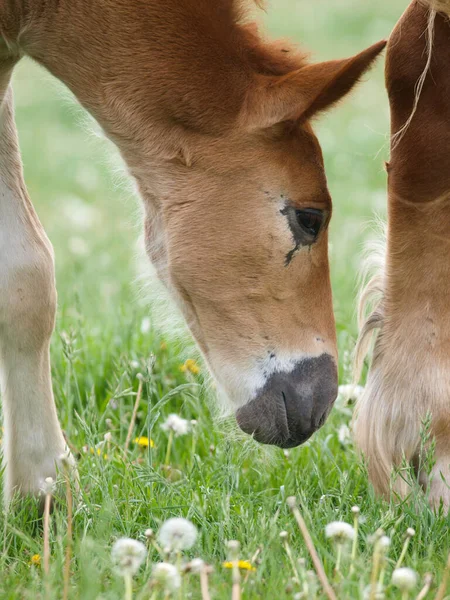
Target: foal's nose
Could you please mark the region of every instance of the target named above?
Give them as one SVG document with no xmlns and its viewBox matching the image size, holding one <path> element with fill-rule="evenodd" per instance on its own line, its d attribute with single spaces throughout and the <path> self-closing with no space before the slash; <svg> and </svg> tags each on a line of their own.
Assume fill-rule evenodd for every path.
<svg viewBox="0 0 450 600">
<path fill-rule="evenodd" d="M 254 436 L 257 441 L 285 448 L 295 447 L 303 443 L 318 429 L 323 425 L 337 396 L 338 384 L 336 363 L 330 355 L 323 354 L 318 357 L 303 359 L 291 372 L 279 372 L 272 374 L 256 397 L 237 411 L 236 416 L 238 424 L 243 431 Z"/>
</svg>

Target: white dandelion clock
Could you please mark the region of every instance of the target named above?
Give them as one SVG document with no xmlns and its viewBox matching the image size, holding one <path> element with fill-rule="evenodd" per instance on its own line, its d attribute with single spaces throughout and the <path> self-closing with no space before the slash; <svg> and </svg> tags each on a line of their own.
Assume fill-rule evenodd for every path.
<svg viewBox="0 0 450 600">
<path fill-rule="evenodd" d="M 374 586 L 374 590 L 372 585 L 366 586 L 363 592 L 363 600 L 383 600 L 385 597 L 384 589 L 382 584 L 378 582 Z"/>
<path fill-rule="evenodd" d="M 189 562 L 187 566 L 188 570 L 192 573 L 197 574 L 201 573 L 205 567 L 205 562 L 200 558 L 194 558 Z"/>
<path fill-rule="evenodd" d="M 355 531 L 354 527 L 347 523 L 338 521 L 328 523 L 325 528 L 325 533 L 326 537 L 336 542 L 341 544 L 348 541 L 353 541 L 355 535 Z"/>
<path fill-rule="evenodd" d="M 115 542 L 112 548 L 111 556 L 115 571 L 120 575 L 124 577 L 129 577 L 134 575 L 139 569 L 145 559 L 147 552 L 145 545 L 139 541 L 128 538 L 121 538 Z"/>
<path fill-rule="evenodd" d="M 170 563 L 163 562 L 155 564 L 152 571 L 152 577 L 155 583 L 162 587 L 166 593 L 172 593 L 177 591 L 181 585 L 181 578 L 178 569 Z"/>
<path fill-rule="evenodd" d="M 172 432 L 176 437 L 179 436 L 186 435 L 189 431 L 189 421 L 183 419 L 176 414 L 170 414 L 166 420 L 161 427 L 165 431 Z"/>
<path fill-rule="evenodd" d="M 183 518 L 171 518 L 163 524 L 158 534 L 159 541 L 162 547 L 170 552 L 178 552 L 189 549 L 195 544 L 197 537 L 197 529 L 193 523 Z"/>
<path fill-rule="evenodd" d="M 407 592 L 411 591 L 416 587 L 418 579 L 417 574 L 413 569 L 405 567 L 401 568 L 395 569 L 392 575 L 392 584 L 403 592 Z"/>
<path fill-rule="evenodd" d="M 142 334 L 146 334 L 150 331 L 151 327 L 151 321 L 149 317 L 144 317 L 141 323 L 140 330 Z"/>
<path fill-rule="evenodd" d="M 325 530 L 325 535 L 335 544 L 337 551 L 335 570 L 336 574 L 340 572 L 341 561 L 344 545 L 348 542 L 353 542 L 356 538 L 355 528 L 348 523 L 336 521 L 337 522 L 332 522 L 326 525 Z"/>
<path fill-rule="evenodd" d="M 49 477 L 45 478 L 44 483 L 42 487 L 42 490 L 45 495 L 52 495 L 55 491 L 56 487 L 56 483 L 54 479 L 52 477 Z"/>
<path fill-rule="evenodd" d="M 341 425 L 338 431 L 338 439 L 341 444 L 344 445 L 348 444 L 351 440 L 351 435 L 349 427 L 347 425 L 343 424 L 344 425 Z"/>
<path fill-rule="evenodd" d="M 359 385 L 348 384 L 346 385 L 340 385 L 338 389 L 338 393 L 341 398 L 346 402 L 352 401 L 356 401 L 360 399 L 364 391 L 363 387 Z"/>
</svg>

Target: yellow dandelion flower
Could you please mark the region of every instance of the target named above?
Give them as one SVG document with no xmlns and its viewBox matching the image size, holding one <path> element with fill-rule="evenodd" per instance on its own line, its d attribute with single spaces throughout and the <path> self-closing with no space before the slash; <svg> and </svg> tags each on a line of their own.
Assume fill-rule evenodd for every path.
<svg viewBox="0 0 450 600">
<path fill-rule="evenodd" d="M 90 447 L 89 450 L 90 454 L 95 455 L 93 454 L 97 454 L 99 456 L 104 456 L 102 457 L 106 460 L 108 459 L 108 455 L 106 453 L 102 453 L 102 452 L 101 448 L 94 448 Z"/>
<path fill-rule="evenodd" d="M 155 447 L 155 443 L 152 439 L 145 436 L 141 436 L 134 439 L 134 443 L 138 445 L 139 447 L 144 448 L 149 448 L 147 447 L 153 448 Z"/>
<path fill-rule="evenodd" d="M 252 566 L 252 564 L 248 561 L 242 560 L 238 560 L 238 565 L 239 569 L 243 570 L 252 571 L 256 571 L 256 568 Z M 232 561 L 228 561 L 223 563 L 223 567 L 228 569 L 232 569 L 233 568 L 235 563 L 231 562 Z"/>
<path fill-rule="evenodd" d="M 189 372 L 197 376 L 200 372 L 200 368 L 194 359 L 187 359 L 183 365 L 181 365 L 180 370 L 183 372 Z"/>
<path fill-rule="evenodd" d="M 41 556 L 38 554 L 34 554 L 31 558 L 30 560 L 30 564 L 36 566 L 40 566 L 41 564 Z"/>
</svg>

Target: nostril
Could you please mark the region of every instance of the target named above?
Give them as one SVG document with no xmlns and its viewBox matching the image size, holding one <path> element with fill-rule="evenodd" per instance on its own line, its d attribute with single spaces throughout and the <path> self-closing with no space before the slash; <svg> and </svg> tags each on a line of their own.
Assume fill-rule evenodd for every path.
<svg viewBox="0 0 450 600">
<path fill-rule="evenodd" d="M 319 420 L 317 427 L 318 429 L 322 427 L 325 422 L 327 418 L 328 413 L 328 409 L 326 409 L 323 413 Z"/>
</svg>

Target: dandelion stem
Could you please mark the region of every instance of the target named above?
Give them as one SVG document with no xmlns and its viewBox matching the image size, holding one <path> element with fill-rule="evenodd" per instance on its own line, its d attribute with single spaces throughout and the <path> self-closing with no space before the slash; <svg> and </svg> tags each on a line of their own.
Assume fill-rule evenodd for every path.
<svg viewBox="0 0 450 600">
<path fill-rule="evenodd" d="M 435 600 L 443 600 L 444 596 L 446 592 L 449 575 L 450 567 L 450 554 L 449 554 L 443 576 L 442 580 L 437 593 L 435 597 Z"/>
<path fill-rule="evenodd" d="M 422 589 L 419 593 L 416 599 L 417 600 L 424 600 L 430 590 L 433 579 L 433 576 L 429 573 L 428 572 L 425 576 L 424 581 L 424 585 Z"/>
<path fill-rule="evenodd" d="M 356 553 L 357 555 L 358 539 L 359 517 L 359 508 L 357 513 L 355 511 L 354 518 L 354 536 L 352 546 L 351 558 L 350 571 L 349 570 L 350 575 L 353 574 L 355 567 Z"/>
<path fill-rule="evenodd" d="M 410 540 L 410 536 L 407 536 L 404 543 L 401 554 L 396 564 L 395 569 L 396 569 L 400 568 L 406 555 L 408 548 Z"/>
<path fill-rule="evenodd" d="M 67 521 L 67 541 L 65 557 L 64 572 L 64 581 L 63 600 L 68 600 L 69 595 L 70 573 L 72 550 L 72 539 L 73 517 L 73 501 L 69 475 L 69 470 L 68 465 L 63 465 L 64 474 L 66 486 Z"/>
<path fill-rule="evenodd" d="M 376 596 L 377 588 L 377 584 L 378 574 L 380 569 L 381 557 L 381 550 L 379 540 L 375 544 L 373 559 L 373 563 L 370 587 L 371 585 L 370 594 L 370 600 L 375 600 Z"/>
<path fill-rule="evenodd" d="M 43 551 L 44 557 L 44 572 L 47 577 L 49 573 L 50 552 L 49 537 L 50 519 L 50 515 L 51 499 L 52 495 L 49 491 L 45 496 L 44 513 L 44 529 L 43 533 L 44 541 L 43 539 L 44 547 Z"/>
<path fill-rule="evenodd" d="M 125 445 L 125 453 L 127 452 L 131 441 L 131 439 L 135 425 L 138 410 L 142 394 L 143 386 L 143 380 L 142 375 L 139 379 L 138 389 L 134 406 L 132 416 L 130 422 L 126 440 Z"/>
<path fill-rule="evenodd" d="M 385 562 L 384 561 L 381 567 L 379 579 L 379 586 L 381 589 L 384 585 L 385 572 L 386 572 Z"/>
<path fill-rule="evenodd" d="M 322 564 L 318 555 L 311 537 L 305 522 L 296 505 L 296 499 L 293 497 L 287 499 L 287 502 L 296 520 L 303 537 L 317 574 L 325 593 L 329 600 L 337 600 L 336 595 L 328 580 Z"/>
<path fill-rule="evenodd" d="M 192 438 L 191 453 L 191 458 L 190 462 L 191 468 L 192 469 L 194 465 L 195 456 L 197 444 L 197 428 L 196 426 L 193 430 Z"/>
<path fill-rule="evenodd" d="M 126 573 L 124 576 L 125 588 L 125 600 L 132 600 L 132 596 L 133 592 L 132 587 L 132 577 L 130 573 Z"/>
<path fill-rule="evenodd" d="M 295 579 L 298 583 L 300 586 L 300 578 L 294 561 L 290 547 L 287 540 L 285 540 L 284 543 L 285 550 L 287 555 L 289 559 L 290 564 L 291 564 Z"/>
<path fill-rule="evenodd" d="M 335 569 L 335 573 L 337 576 L 340 572 L 340 569 L 342 553 L 342 545 L 343 544 L 339 543 L 337 545 L 337 555 Z"/>
<path fill-rule="evenodd" d="M 178 550 L 177 553 L 176 565 L 179 572 L 181 572 L 182 562 L 182 555 L 180 550 Z M 184 579 L 181 579 L 181 584 L 179 588 L 178 593 L 179 600 L 183 600 L 184 592 Z"/>
<path fill-rule="evenodd" d="M 409 596 L 409 594 L 408 590 L 404 590 L 402 593 L 402 600 L 408 600 Z"/>
<path fill-rule="evenodd" d="M 202 600 L 211 600 L 209 591 L 208 582 L 208 573 L 207 569 L 204 565 L 200 572 L 200 584 L 201 588 Z"/>
<path fill-rule="evenodd" d="M 238 560 L 233 561 L 232 574 L 232 600 L 241 600 L 240 576 L 239 564 Z"/>
<path fill-rule="evenodd" d="M 168 466 L 169 464 L 171 451 L 173 440 L 174 435 L 174 431 L 170 429 L 169 436 L 167 450 L 165 460 L 165 466 Z"/>
</svg>

